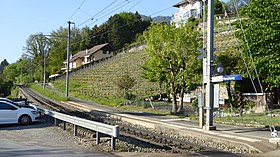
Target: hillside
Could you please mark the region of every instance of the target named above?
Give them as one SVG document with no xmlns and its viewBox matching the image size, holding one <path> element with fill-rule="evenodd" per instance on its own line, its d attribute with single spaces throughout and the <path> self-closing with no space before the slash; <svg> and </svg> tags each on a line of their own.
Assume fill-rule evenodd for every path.
<svg viewBox="0 0 280 157">
<path fill-rule="evenodd" d="M 157 17 L 152 17 L 152 21 L 155 23 L 159 23 L 164 22 L 170 23 L 171 21 L 171 16 L 155 16 Z M 141 16 L 143 20 L 147 20 L 151 18 L 150 16 L 142 15 Z"/>
<path fill-rule="evenodd" d="M 133 94 L 138 98 L 146 98 L 149 96 L 157 95 L 160 93 L 160 89 L 158 85 L 142 78 L 141 76 L 142 66 L 147 58 L 146 52 L 142 51 L 135 52 L 121 53 L 113 57 L 107 61 L 96 64 L 89 68 L 81 70 L 70 75 L 70 92 L 69 90 L 70 95 L 83 95 L 90 98 L 118 98 L 122 96 L 122 91 L 119 90 L 116 84 L 117 80 L 126 73 L 132 77 L 136 79 L 136 83 L 132 90 Z M 222 24 L 218 24 L 215 30 L 215 45 L 216 49 L 215 53 L 217 54 L 224 51 L 229 47 L 235 46 L 236 41 L 233 35 L 233 31 L 229 29 L 228 25 Z M 61 90 L 65 90 L 65 80 L 64 78 L 55 82 L 54 81 L 54 85 Z"/>
<path fill-rule="evenodd" d="M 141 77 L 141 73 L 142 69 L 141 66 L 145 61 L 147 57 L 145 51 L 139 51 L 137 52 L 132 52 L 128 53 L 120 54 L 114 57 L 107 61 L 98 64 L 88 69 L 76 72 L 75 74 L 71 74 L 70 81 L 69 80 L 70 92 L 69 90 L 70 95 L 79 95 L 81 94 L 88 97 L 97 98 L 117 98 L 122 96 L 123 91 L 119 90 L 116 84 L 117 79 L 124 75 L 126 73 L 132 77 L 136 79 L 136 83 L 131 92 L 139 98 L 144 98 L 148 96 L 158 94 L 160 90 L 157 84 L 150 82 L 146 80 Z M 54 82 L 54 86 L 58 87 L 59 89 L 64 90 L 65 88 L 65 81 L 66 80 L 62 79 Z"/>
</svg>

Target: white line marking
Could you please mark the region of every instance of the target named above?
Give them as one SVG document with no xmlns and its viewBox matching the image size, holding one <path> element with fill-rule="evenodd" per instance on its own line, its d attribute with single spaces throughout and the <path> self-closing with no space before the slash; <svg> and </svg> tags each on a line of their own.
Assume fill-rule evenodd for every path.
<svg viewBox="0 0 280 157">
<path fill-rule="evenodd" d="M 160 121 L 167 122 L 180 121 L 189 121 L 189 119 L 183 118 L 181 119 L 164 119 Z"/>
</svg>

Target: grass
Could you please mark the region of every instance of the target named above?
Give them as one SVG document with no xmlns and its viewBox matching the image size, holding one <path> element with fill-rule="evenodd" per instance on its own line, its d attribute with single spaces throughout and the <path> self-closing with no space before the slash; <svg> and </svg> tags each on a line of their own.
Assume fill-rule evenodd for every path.
<svg viewBox="0 0 280 157">
<path fill-rule="evenodd" d="M 67 101 L 67 97 L 63 96 L 63 95 L 53 91 L 46 88 L 44 89 L 41 85 L 37 84 L 33 84 L 29 87 L 32 89 L 35 91 L 36 91 L 42 95 L 43 95 L 54 100 L 59 101 Z"/>
<path fill-rule="evenodd" d="M 123 110 L 129 111 L 142 112 L 160 115 L 170 115 L 170 111 L 168 110 L 156 110 L 149 107 L 143 102 L 132 105 L 123 105 L 125 99 L 121 98 L 93 98 L 86 96 L 80 95 L 76 93 L 78 95 L 72 95 L 74 96 L 84 100 L 95 102 L 99 104 L 106 105 L 104 106 L 116 107 Z M 221 117 L 215 117 L 214 120 L 217 123 L 222 123 L 235 124 L 233 125 L 240 124 L 263 125 L 268 125 L 267 121 L 268 122 L 270 122 L 270 117 L 263 114 L 245 114 L 241 116 L 234 116 L 236 117 L 231 116 Z M 41 94 L 54 100 L 59 101 L 67 101 L 66 97 L 53 91 L 48 89 L 44 89 L 41 85 L 35 84 L 33 84 L 29 87 Z M 280 118 L 278 117 L 272 117 L 272 119 L 271 123 L 275 126 L 280 126 Z M 191 115 L 191 119 L 193 120 L 197 120 L 199 116 Z M 279 114 L 280 113 L 280 109 L 273 110 L 274 115 L 275 114 Z M 187 117 L 184 115 L 176 115 L 180 118 L 182 118 Z M 157 105 L 164 105 L 159 103 L 158 103 Z"/>
<path fill-rule="evenodd" d="M 241 124 L 246 124 L 263 125 L 268 125 L 268 122 L 274 125 L 275 126 L 280 126 L 280 121 L 279 117 L 272 117 L 270 121 L 270 115 L 265 116 L 264 114 L 245 114 L 241 116 L 232 117 L 234 116 L 229 116 L 218 118 L 214 118 L 216 122 L 221 123 Z"/>
</svg>

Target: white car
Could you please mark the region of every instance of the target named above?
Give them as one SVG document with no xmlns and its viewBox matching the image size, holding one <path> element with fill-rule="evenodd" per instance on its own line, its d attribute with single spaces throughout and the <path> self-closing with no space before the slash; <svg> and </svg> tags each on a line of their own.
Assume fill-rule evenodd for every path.
<svg viewBox="0 0 280 157">
<path fill-rule="evenodd" d="M 27 125 L 35 121 L 38 121 L 40 118 L 40 114 L 34 107 L 26 105 L 27 106 L 20 105 L 8 99 L 2 98 L 0 98 L 0 124 L 7 124 L 18 123 L 23 125 Z"/>
</svg>

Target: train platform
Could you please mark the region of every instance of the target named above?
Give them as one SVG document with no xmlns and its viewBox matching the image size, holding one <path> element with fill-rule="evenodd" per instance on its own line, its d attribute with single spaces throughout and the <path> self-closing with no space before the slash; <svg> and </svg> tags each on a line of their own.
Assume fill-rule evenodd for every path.
<svg viewBox="0 0 280 157">
<path fill-rule="evenodd" d="M 168 131 L 176 131 L 184 135 L 188 134 L 196 137 L 208 139 L 215 141 L 219 141 L 222 143 L 230 143 L 233 145 L 239 145 L 239 147 L 244 147 L 248 148 L 251 152 L 262 153 L 260 154 L 277 151 L 278 153 L 278 144 L 270 142 L 272 138 L 270 132 L 268 128 L 264 128 L 248 127 L 231 125 L 217 124 L 213 124 L 218 128 L 214 131 L 207 131 L 202 129 L 198 127 L 198 122 L 189 120 L 188 118 L 179 118 L 176 116 L 164 116 L 146 113 L 126 111 L 124 111 L 114 108 L 104 106 L 97 104 L 84 101 L 68 101 L 63 104 L 88 112 L 103 112 L 111 114 L 112 117 L 120 119 L 124 121 L 154 129 L 158 128 L 162 129 L 166 129 Z"/>
</svg>

